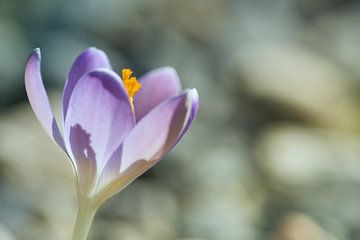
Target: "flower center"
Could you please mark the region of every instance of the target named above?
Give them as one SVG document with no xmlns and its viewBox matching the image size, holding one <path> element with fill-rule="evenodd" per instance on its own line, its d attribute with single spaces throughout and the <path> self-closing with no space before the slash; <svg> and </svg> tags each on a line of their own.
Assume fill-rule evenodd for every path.
<svg viewBox="0 0 360 240">
<path fill-rule="evenodd" d="M 136 94 L 142 86 L 137 80 L 136 77 L 133 77 L 131 76 L 133 72 L 131 69 L 127 69 L 126 68 L 122 69 L 122 78 L 124 82 L 124 85 L 127 91 L 129 98 L 130 103 L 132 108 L 132 111 L 134 111 L 133 96 L 137 95 Z"/>
</svg>

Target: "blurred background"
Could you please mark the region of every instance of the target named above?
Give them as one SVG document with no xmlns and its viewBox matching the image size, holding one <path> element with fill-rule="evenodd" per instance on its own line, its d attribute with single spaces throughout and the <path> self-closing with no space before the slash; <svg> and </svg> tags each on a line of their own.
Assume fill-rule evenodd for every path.
<svg viewBox="0 0 360 240">
<path fill-rule="evenodd" d="M 170 65 L 176 68 L 185 88 L 196 87 L 200 95 L 200 112 L 189 133 L 167 157 L 126 189 L 101 207 L 91 230 L 92 240 L 293 240 L 360 240 L 360 2 L 353 0 L 80 0 L 0 0 L 0 240 L 65 240 L 70 238 L 75 216 L 75 188 L 70 162 L 48 137 L 36 119 L 26 98 L 23 80 L 24 64 L 33 47 L 40 47 L 43 55 L 42 71 L 54 110 L 59 115 L 62 88 L 73 59 L 86 47 L 95 46 L 107 52 L 115 71 L 120 72 L 123 67 L 131 67 L 138 77 L 149 70 L 162 66 Z"/>
</svg>

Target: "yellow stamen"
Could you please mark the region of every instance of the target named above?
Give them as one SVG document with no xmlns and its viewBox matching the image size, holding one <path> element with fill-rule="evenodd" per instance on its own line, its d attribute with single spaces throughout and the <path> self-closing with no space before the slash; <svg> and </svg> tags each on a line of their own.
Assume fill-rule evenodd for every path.
<svg viewBox="0 0 360 240">
<path fill-rule="evenodd" d="M 142 86 L 137 80 L 135 77 L 131 77 L 132 73 L 133 73 L 131 69 L 124 69 L 126 68 L 122 69 L 122 78 L 124 82 L 124 85 L 127 91 L 129 98 L 130 103 L 133 111 L 134 111 L 134 109 L 133 98 Z"/>
</svg>

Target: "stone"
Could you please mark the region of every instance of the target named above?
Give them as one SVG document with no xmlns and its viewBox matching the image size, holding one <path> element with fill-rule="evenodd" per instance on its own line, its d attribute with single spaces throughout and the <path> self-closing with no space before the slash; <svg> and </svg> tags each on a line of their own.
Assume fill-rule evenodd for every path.
<svg viewBox="0 0 360 240">
<path fill-rule="evenodd" d="M 279 225 L 277 230 L 274 235 L 271 239 L 274 240 L 334 240 L 338 239 L 328 232 L 323 229 L 316 221 L 309 216 L 298 212 L 294 212 L 286 215 L 281 221 Z"/>
<path fill-rule="evenodd" d="M 284 111 L 291 111 L 302 114 L 305 119 L 318 125 L 349 131 L 359 131 L 360 112 L 359 103 L 355 95 L 350 94 L 352 93 L 351 77 L 340 68 L 323 57 L 299 44 L 287 41 L 278 43 L 249 44 L 234 54 L 233 65 L 234 78 L 237 80 L 230 84 L 237 88 L 239 92 L 245 92 L 251 96 L 275 103 Z"/>
<path fill-rule="evenodd" d="M 4 226 L 0 225 L 0 239 L 3 240 L 15 240 L 15 238 L 11 232 L 7 229 Z"/>
</svg>

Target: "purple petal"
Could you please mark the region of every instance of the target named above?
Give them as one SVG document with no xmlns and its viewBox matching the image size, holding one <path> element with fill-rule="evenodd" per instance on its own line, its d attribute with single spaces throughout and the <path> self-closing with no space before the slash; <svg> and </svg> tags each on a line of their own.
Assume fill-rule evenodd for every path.
<svg viewBox="0 0 360 240">
<path fill-rule="evenodd" d="M 103 184 L 97 184 L 98 188 L 96 190 L 96 196 L 95 203 L 99 206 L 108 199 L 116 194 L 122 190 L 138 177 L 141 175 L 155 163 L 149 162 L 144 160 L 140 160 L 131 165 L 126 171 L 126 172 L 119 176 L 119 173 L 117 173 L 116 177 L 113 171 L 109 172 L 114 174 L 109 176 L 103 173 L 100 180 L 104 180 L 107 182 L 100 182 Z"/>
<path fill-rule="evenodd" d="M 106 68 L 111 69 L 111 66 L 106 54 L 102 51 L 97 48 L 91 47 L 82 52 L 77 58 L 73 64 L 69 73 L 68 78 L 65 84 L 63 95 L 63 120 L 65 120 L 69 103 L 70 98 L 74 88 L 78 80 L 85 74 L 89 72 L 98 68 Z"/>
<path fill-rule="evenodd" d="M 70 146 L 69 151 L 72 155 L 72 159 L 76 159 L 76 161 L 74 160 L 77 178 L 78 182 L 83 186 L 77 190 L 86 193 L 90 189 L 95 180 L 96 170 L 96 155 L 94 151 L 90 145 L 90 134 L 85 131 L 79 124 L 71 127 L 69 137 Z"/>
<path fill-rule="evenodd" d="M 96 191 L 98 198 L 97 200 L 99 204 L 103 202 L 123 189 L 152 166 L 166 154 L 180 139 L 189 127 L 197 112 L 199 104 L 197 91 L 192 89 L 177 97 L 165 101 L 144 117 L 142 121 L 138 123 L 129 135 L 113 155 L 104 168 L 99 180 Z"/>
<path fill-rule="evenodd" d="M 114 182 L 119 176 L 122 155 L 123 149 L 123 144 L 121 144 L 114 152 L 107 162 L 102 170 L 101 174 L 99 177 L 95 192 L 98 192 L 105 188 L 110 184 Z"/>
<path fill-rule="evenodd" d="M 43 82 L 41 74 L 41 56 L 40 49 L 35 49 L 29 57 L 25 70 L 25 86 L 28 98 L 34 112 L 43 127 L 52 139 L 57 143 L 60 148 L 66 152 L 63 139 L 60 132 L 52 111 L 50 104 Z"/>
<path fill-rule="evenodd" d="M 197 101 L 197 93 L 195 89 L 187 91 L 181 95 L 167 100 L 159 105 L 143 118 L 136 126 L 126 139 L 124 143 L 123 154 L 120 171 L 122 173 L 127 170 L 129 166 L 133 165 L 136 161 L 144 160 L 153 164 L 160 159 L 177 143 L 184 132 L 184 128 L 189 128 L 190 118 L 193 112 L 198 110 L 194 106 L 194 101 Z"/>
<path fill-rule="evenodd" d="M 76 160 L 78 172 L 85 171 L 93 168 L 88 166 L 89 162 L 93 165 L 96 164 L 95 168 L 99 172 L 130 131 L 135 126 L 135 118 L 131 108 L 127 93 L 119 76 L 111 70 L 105 69 L 97 69 L 83 76 L 77 83 L 70 98 L 67 116 L 65 122 L 64 136 L 67 147 L 72 150 L 70 154 Z M 83 174 L 89 174 L 88 172 Z"/>
<path fill-rule="evenodd" d="M 176 143 L 181 140 L 182 137 L 187 131 L 190 127 L 193 121 L 197 115 L 199 108 L 199 97 L 198 93 L 196 89 L 191 89 L 189 92 L 189 96 L 191 99 L 191 109 L 190 114 L 187 120 L 184 128 L 178 138 L 178 139 Z"/>
<path fill-rule="evenodd" d="M 165 67 L 156 69 L 148 73 L 139 79 L 139 81 L 143 86 L 135 96 L 134 99 L 135 112 L 137 121 L 138 121 L 142 118 L 155 107 L 160 103 L 165 100 L 172 97 L 179 95 L 181 91 L 181 87 L 179 79 L 175 69 L 169 67 Z"/>
</svg>

